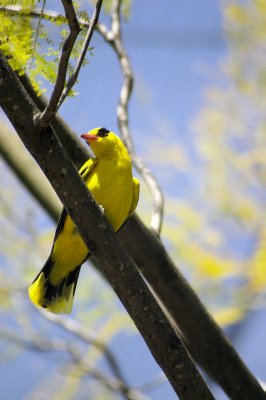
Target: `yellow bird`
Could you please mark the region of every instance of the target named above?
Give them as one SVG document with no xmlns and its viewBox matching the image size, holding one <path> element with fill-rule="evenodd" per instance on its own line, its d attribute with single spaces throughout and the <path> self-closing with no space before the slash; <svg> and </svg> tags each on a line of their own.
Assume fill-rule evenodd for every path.
<svg viewBox="0 0 266 400">
<path fill-rule="evenodd" d="M 96 158 L 89 159 L 81 168 L 79 172 L 97 203 L 102 209 L 116 232 L 117 232 L 134 211 L 138 203 L 139 191 L 139 181 L 132 176 L 132 162 L 127 150 L 116 134 L 104 128 L 96 128 L 81 136 L 90 146 Z M 71 313 L 74 295 L 81 266 L 89 255 L 89 251 L 79 234 L 76 227 L 64 208 L 57 226 L 51 253 L 44 266 L 28 289 L 30 299 L 36 306 L 44 308 L 54 313 Z"/>
</svg>

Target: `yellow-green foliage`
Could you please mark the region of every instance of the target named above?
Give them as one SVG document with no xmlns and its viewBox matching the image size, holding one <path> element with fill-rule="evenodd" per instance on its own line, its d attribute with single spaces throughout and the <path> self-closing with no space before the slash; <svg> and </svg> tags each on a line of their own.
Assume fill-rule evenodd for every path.
<svg viewBox="0 0 266 400">
<path fill-rule="evenodd" d="M 9 57 L 9 61 L 12 67 L 20 73 L 23 73 L 24 70 L 31 57 L 32 51 L 32 43 L 33 37 L 31 24 L 29 18 L 23 16 L 17 17 L 11 17 L 6 13 L 0 11 L 0 49 L 3 53 Z"/>
<path fill-rule="evenodd" d="M 45 15 L 45 8 L 43 16 L 36 18 L 31 16 L 31 10 L 41 5 L 38 0 L 18 0 L 16 1 L 7 1 L 1 2 L 1 6 L 15 6 L 19 7 L 19 12 L 15 12 L 11 10 L 0 10 L 0 50 L 7 56 L 12 67 L 15 70 L 21 75 L 25 72 L 27 72 L 37 93 L 40 94 L 44 89 L 42 88 L 43 78 L 50 83 L 54 84 L 57 74 L 58 65 L 61 53 L 61 49 L 68 32 L 68 28 L 65 17 L 61 16 L 57 17 L 53 17 Z M 75 60 L 79 55 L 86 31 L 83 29 L 81 32 L 71 55 L 71 59 Z M 86 11 L 79 11 L 77 3 L 77 16 L 88 22 L 89 18 Z M 73 65 L 69 62 L 68 71 L 69 75 L 73 70 Z M 75 94 L 71 90 L 70 95 Z M 91 48 L 89 54 L 92 55 Z"/>
<path fill-rule="evenodd" d="M 13 13 L 9 11 L 0 10 L 0 49 L 8 58 L 12 68 L 22 75 L 26 70 L 31 78 L 36 89 L 40 94 L 40 90 L 37 78 L 43 77 L 53 83 L 56 77 L 57 65 L 51 55 L 58 57 L 59 52 L 57 48 L 51 54 L 45 49 L 41 49 L 40 44 L 46 43 L 46 47 L 52 42 L 49 38 L 48 29 L 42 23 L 38 24 L 38 20 L 30 18 L 30 13 L 31 9 L 38 5 L 39 1 L 29 0 L 21 0 L 19 1 L 5 1 L 3 5 L 14 5 L 20 7 L 20 13 Z M 62 21 L 56 21 L 58 25 Z"/>
<path fill-rule="evenodd" d="M 26 71 L 31 79 L 36 92 L 39 94 L 46 90 L 43 87 L 43 78 L 50 83 L 54 85 L 57 74 L 57 70 L 63 44 L 69 30 L 66 19 L 63 15 L 52 16 L 45 13 L 46 8 L 41 16 L 37 17 L 31 15 L 31 11 L 43 5 L 43 1 L 37 0 L 2 0 L 0 6 L 15 6 L 19 8 L 19 12 L 12 11 L 12 7 L 6 10 L 0 9 L 0 50 L 7 56 L 12 67 L 21 75 Z M 86 31 L 83 27 L 80 33 L 73 50 L 71 54 L 71 60 L 68 66 L 68 77 L 73 71 L 73 61 L 79 57 L 81 48 L 83 44 Z M 89 16 L 86 10 L 80 8 L 80 2 L 73 2 L 77 16 L 82 21 L 89 22 Z M 129 15 L 131 0 L 124 0 L 122 3 L 122 11 L 125 16 Z M 104 2 L 105 11 L 109 13 L 111 10 L 111 2 Z M 68 94 L 72 96 L 76 94 L 73 90 Z M 92 56 L 92 47 L 87 54 Z M 85 59 L 83 65 L 87 64 L 89 60 Z"/>
</svg>

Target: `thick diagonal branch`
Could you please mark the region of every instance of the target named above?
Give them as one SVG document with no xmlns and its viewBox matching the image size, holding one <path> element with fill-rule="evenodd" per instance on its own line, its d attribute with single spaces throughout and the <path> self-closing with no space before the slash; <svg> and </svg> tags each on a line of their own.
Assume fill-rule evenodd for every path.
<svg viewBox="0 0 266 400">
<path fill-rule="evenodd" d="M 72 163 L 67 156 L 63 148 L 50 127 L 41 127 L 35 123 L 39 111 L 27 94 L 5 59 L 0 52 L 0 104 L 27 148 L 36 160 L 54 188 L 69 214 L 75 223 L 84 241 L 90 250 L 98 265 L 99 269 L 111 284 L 135 323 L 158 363 L 162 368 L 180 399 L 189 400 L 214 399 L 179 337 L 169 323 L 137 270 L 136 266 L 123 247 L 105 217 L 103 216 Z M 92 227 L 88 233 L 88 226 Z"/>
<path fill-rule="evenodd" d="M 162 244 L 140 221 L 137 216 L 133 216 L 121 230 L 119 234 L 120 238 L 148 281 L 156 292 L 181 332 L 186 339 L 189 351 L 193 354 L 195 359 L 221 386 L 231 399 L 236 400 L 240 399 L 247 400 L 254 398 L 263 399 L 264 394 L 262 389 L 240 358 L 235 350 L 225 337 L 220 329 L 202 304 L 200 300 L 173 263 Z M 78 139 L 57 115 L 54 121 L 56 129 L 69 154 L 75 163 L 81 158 L 86 157 L 86 153 L 74 152 L 70 150 L 78 147 Z M 41 179 L 36 179 L 34 183 L 29 168 L 25 168 L 20 150 L 9 162 L 16 163 L 12 168 L 16 171 L 20 168 L 19 176 L 23 173 L 23 179 L 33 183 L 35 187 L 32 193 L 42 205 L 46 203 L 42 202 L 43 185 Z M 27 87 L 36 103 L 40 100 L 33 91 L 27 81 Z M 46 190 L 47 204 L 50 204 L 51 196 Z M 55 204 L 54 204 L 54 213 L 58 212 Z M 12 142 L 6 148 L 12 149 Z"/>
</svg>

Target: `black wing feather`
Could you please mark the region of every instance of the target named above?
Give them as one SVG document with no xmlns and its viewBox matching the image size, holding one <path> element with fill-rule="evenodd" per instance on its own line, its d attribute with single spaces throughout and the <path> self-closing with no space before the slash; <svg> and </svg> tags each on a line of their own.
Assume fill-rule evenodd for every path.
<svg viewBox="0 0 266 400">
<path fill-rule="evenodd" d="M 55 233 L 53 244 L 54 244 L 57 238 L 63 229 L 66 218 L 68 214 L 65 208 L 64 207 L 61 213 L 60 218 L 59 218 Z"/>
</svg>

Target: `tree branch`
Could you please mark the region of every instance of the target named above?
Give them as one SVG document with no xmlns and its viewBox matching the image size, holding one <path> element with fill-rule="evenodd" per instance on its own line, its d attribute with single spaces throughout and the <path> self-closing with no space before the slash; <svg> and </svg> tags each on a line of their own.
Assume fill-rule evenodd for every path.
<svg viewBox="0 0 266 400">
<path fill-rule="evenodd" d="M 195 359 L 221 386 L 231 399 L 236 400 L 242 399 L 247 400 L 255 398 L 263 399 L 264 394 L 260 386 L 244 364 L 234 349 L 224 336 L 221 330 L 209 314 L 197 296 L 168 256 L 161 242 L 153 235 L 148 230 L 135 215 L 122 228 L 118 235 L 142 272 L 167 309 L 179 330 L 186 339 L 189 350 L 193 355 Z M 18 150 L 12 160 L 15 164 L 14 170 L 21 169 L 20 173 L 24 173 L 24 179 L 32 180 L 31 170 L 35 167 L 28 168 L 24 167 L 22 152 L 16 144 L 14 151 Z M 39 200 L 38 189 L 42 190 L 43 184 L 41 179 L 36 177 L 35 184 L 35 194 Z M 71 150 L 71 140 L 75 149 L 77 137 L 72 135 L 70 131 L 69 138 L 66 142 Z M 63 125 L 61 129 L 62 141 L 67 133 L 67 126 Z M 51 200 L 50 190 L 46 190 L 47 202 Z M 33 97 L 37 102 L 39 97 L 33 92 Z M 57 128 L 59 129 L 62 120 L 59 120 Z M 11 142 L 9 147 L 13 147 Z M 170 293 L 168 288 L 172 288 Z M 54 122 L 58 119 L 57 115 Z M 56 205 L 54 210 L 56 214 Z"/>
<path fill-rule="evenodd" d="M 173 263 L 159 239 L 146 228 L 136 216 L 131 218 L 118 235 L 144 276 L 171 316 L 176 326 L 182 334 L 183 338 L 195 360 L 218 382 L 231 399 L 236 400 L 266 399 L 264 391 L 240 358 L 233 346 L 229 342 L 195 293 Z M 129 238 L 138 237 L 137 243 Z"/>
<path fill-rule="evenodd" d="M 60 116 L 58 112 L 54 118 L 51 124 L 55 131 L 57 136 L 64 147 L 70 159 L 72 160 L 78 170 L 90 157 L 90 156 L 87 150 L 88 146 L 85 147 L 75 133 L 65 122 Z M 29 95 L 40 111 L 43 111 L 46 107 L 48 103 L 46 98 L 42 94 L 41 96 L 37 96 L 31 84 L 29 79 L 26 74 L 18 76 L 26 91 Z"/>
<path fill-rule="evenodd" d="M 264 399 L 265 395 L 259 384 L 245 366 L 232 346 L 228 343 L 221 330 L 209 315 L 205 308 L 169 258 L 161 242 L 157 240 L 137 218 L 133 217 L 123 228 L 119 234 L 122 240 L 150 283 L 163 302 L 165 307 L 171 310 L 172 317 L 188 343 L 189 348 L 198 362 L 222 387 L 231 399 Z M 105 26 L 99 23 L 97 28 L 108 41 L 113 39 Z M 59 14 L 50 11 L 45 13 L 53 18 L 60 18 Z M 31 10 L 30 16 L 39 16 L 38 10 Z M 132 241 L 132 237 L 138 237 L 137 245 Z M 12 6 L 12 12 L 20 12 L 16 9 Z M 145 257 L 148 248 L 150 257 Z M 171 297 L 167 290 L 171 287 Z M 81 21 L 85 25 L 89 23 Z"/>
<path fill-rule="evenodd" d="M 5 59 L 0 52 L 0 104 L 27 148 L 38 163 L 54 188 L 69 214 L 75 223 L 84 241 L 90 250 L 97 263 L 100 270 L 110 283 L 129 313 L 150 349 L 157 362 L 161 366 L 174 389 L 181 399 L 187 400 L 214 399 L 182 343 L 157 304 L 137 270 L 135 265 L 124 249 L 105 217 L 100 211 L 79 175 L 58 141 L 51 127 L 42 127 L 35 122 L 39 112 L 36 106 L 29 97 Z M 89 233 L 87 226 L 94 227 Z"/>
<path fill-rule="evenodd" d="M 65 85 L 67 70 L 69 59 L 77 37 L 80 31 L 80 29 L 72 1 L 73 0 L 61 0 L 65 11 L 65 15 L 68 22 L 69 31 L 68 35 L 63 45 L 61 56 L 59 63 L 57 77 L 51 96 L 48 106 L 45 109 L 40 116 L 39 123 L 47 125 L 51 122 L 54 116 L 61 96 Z"/>
<path fill-rule="evenodd" d="M 50 313 L 43 310 L 39 310 L 42 316 L 49 321 L 59 326 L 77 337 L 81 340 L 92 345 L 102 352 L 105 356 L 108 363 L 110 367 L 117 379 L 124 383 L 125 390 L 130 390 L 126 384 L 126 380 L 114 356 L 104 341 L 98 339 L 95 332 L 83 327 L 80 323 L 69 317 L 64 316 L 64 317 Z"/>
<path fill-rule="evenodd" d="M 58 20 L 62 21 L 63 18 L 67 24 L 67 19 L 56 11 L 48 10 L 44 11 L 43 12 L 41 8 L 32 8 L 31 10 L 27 10 L 27 11 L 23 10 L 21 6 L 17 5 L 0 5 L 0 11 L 3 11 L 12 15 L 17 15 L 17 14 L 30 17 L 37 18 L 39 19 L 41 15 L 44 19 L 51 19 L 54 21 L 58 21 Z M 89 27 L 89 23 L 83 19 L 79 19 L 79 24 L 81 24 L 84 26 Z"/>
<path fill-rule="evenodd" d="M 73 73 L 70 77 L 64 89 L 59 102 L 57 109 L 59 109 L 59 108 L 63 102 L 74 85 L 78 77 L 78 75 L 85 57 L 93 34 L 97 24 L 103 0 L 98 0 L 96 4 L 94 12 L 91 20 L 89 26 L 83 45 L 81 51 L 77 64 Z"/>
<path fill-rule="evenodd" d="M 37 26 L 35 34 L 34 41 L 31 58 L 29 65 L 27 68 L 27 70 L 28 72 L 31 68 L 34 58 L 34 56 L 37 44 L 39 33 L 40 32 L 41 22 L 43 17 L 44 9 L 46 4 L 46 0 L 43 0 L 43 3 L 41 8 L 41 12 L 39 17 Z"/>
<path fill-rule="evenodd" d="M 175 323 L 186 339 L 189 348 L 195 359 L 223 388 L 230 398 L 238 400 L 241 395 L 243 399 L 248 399 L 252 396 L 262 395 L 261 388 L 239 357 L 237 353 L 224 336 L 221 330 L 213 320 L 189 285 L 169 258 L 161 242 L 141 223 L 137 217 L 133 216 L 121 230 L 118 235 L 135 261 L 137 265 L 141 266 L 142 272 L 163 302 Z M 34 195 L 42 205 L 40 197 L 43 186 L 40 174 L 35 182 L 31 172 L 24 166 L 25 164 L 20 156 L 21 150 L 12 158 L 17 165 L 14 169 L 19 172 L 19 176 L 23 173 L 23 181 L 28 181 L 27 188 L 34 187 Z M 67 143 L 67 150 L 75 148 L 77 139 L 75 135 L 68 133 L 68 128 L 65 124 L 59 129 L 62 122 L 57 115 L 53 123 L 57 121 L 56 129 L 60 130 L 60 140 Z M 10 141 L 8 148 L 16 150 L 18 145 L 13 146 L 9 135 L 5 135 L 5 139 Z M 51 201 L 50 190 L 45 190 L 47 205 Z M 33 91 L 33 97 L 37 102 L 39 99 Z M 64 135 L 68 135 L 68 140 L 64 140 Z M 146 257 L 147 249 L 150 250 Z M 34 168 L 33 164 L 30 171 Z"/>
</svg>

